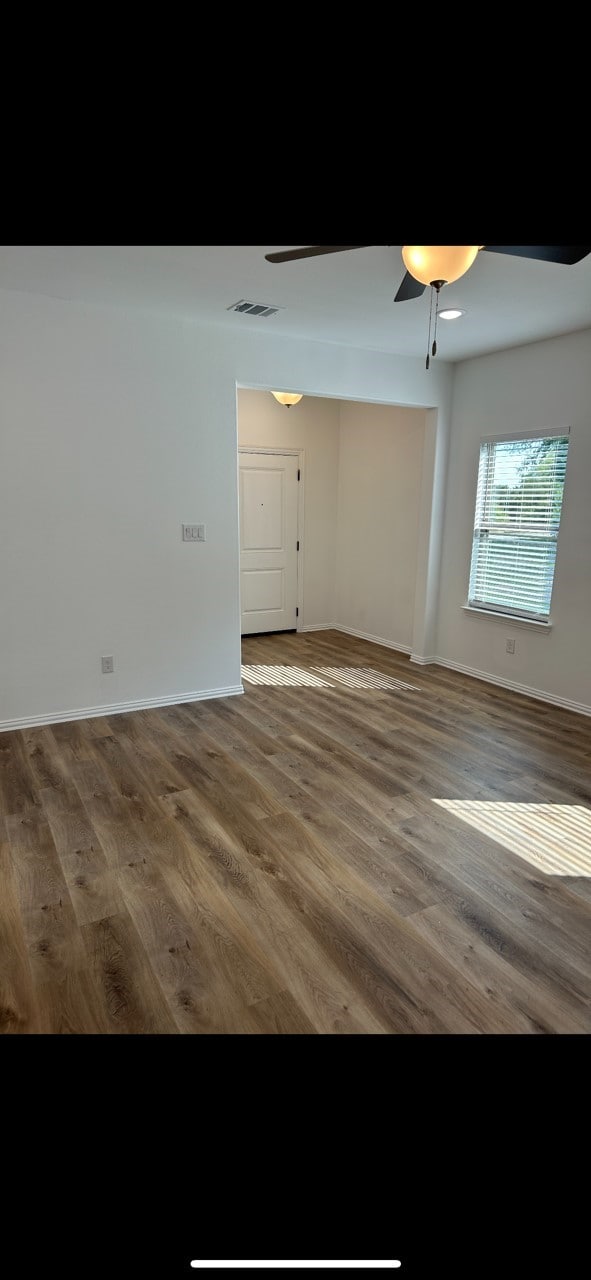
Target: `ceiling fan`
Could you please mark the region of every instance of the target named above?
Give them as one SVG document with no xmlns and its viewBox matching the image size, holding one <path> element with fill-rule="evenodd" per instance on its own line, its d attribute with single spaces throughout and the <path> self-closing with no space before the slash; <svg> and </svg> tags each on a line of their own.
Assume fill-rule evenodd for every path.
<svg viewBox="0 0 591 1280">
<path fill-rule="evenodd" d="M 428 285 L 431 289 L 431 302 L 429 316 L 429 330 L 426 368 L 429 369 L 431 355 L 435 357 L 437 350 L 437 323 L 440 291 L 442 287 L 459 279 L 469 270 L 481 250 L 500 254 L 568 265 L 575 265 L 591 252 L 591 246 L 475 246 L 403 246 L 402 257 L 406 272 L 394 298 L 394 302 L 403 302 L 420 297 Z M 266 260 L 272 263 L 282 263 L 309 257 L 319 256 L 374 246 L 310 246 L 265 255 Z M 431 331 L 434 298 L 435 302 L 435 321 L 433 342 L 431 347 Z"/>
<path fill-rule="evenodd" d="M 591 246 L 472 246 L 404 247 L 402 253 L 403 261 L 407 270 L 394 299 L 397 303 L 420 297 L 428 284 L 437 289 L 460 278 L 474 262 L 479 250 L 512 256 L 568 265 L 575 265 L 591 252 Z M 311 246 L 264 255 L 270 263 L 278 263 L 374 246 Z"/>
</svg>

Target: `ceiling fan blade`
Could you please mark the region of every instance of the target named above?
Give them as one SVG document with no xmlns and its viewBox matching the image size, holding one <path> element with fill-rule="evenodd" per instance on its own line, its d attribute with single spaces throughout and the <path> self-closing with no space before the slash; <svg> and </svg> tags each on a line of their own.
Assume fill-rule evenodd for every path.
<svg viewBox="0 0 591 1280">
<path fill-rule="evenodd" d="M 265 255 L 266 260 L 273 263 L 280 263 L 305 258 L 341 252 L 370 246 L 312 246 L 297 249 L 284 251 Z"/>
<path fill-rule="evenodd" d="M 396 295 L 393 301 L 398 302 L 409 300 L 420 297 L 423 293 L 426 286 L 417 280 L 407 271 L 404 277 Z"/>
<path fill-rule="evenodd" d="M 566 265 L 573 265 L 579 262 L 591 252 L 591 246 L 495 246 L 485 245 L 484 249 L 490 252 L 550 262 L 554 262 Z"/>
</svg>

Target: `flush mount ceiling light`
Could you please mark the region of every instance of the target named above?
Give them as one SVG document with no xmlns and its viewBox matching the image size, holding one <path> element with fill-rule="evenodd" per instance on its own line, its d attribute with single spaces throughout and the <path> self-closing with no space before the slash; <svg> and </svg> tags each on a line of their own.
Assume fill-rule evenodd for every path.
<svg viewBox="0 0 591 1280">
<path fill-rule="evenodd" d="M 288 408 L 298 403 L 302 398 L 302 394 L 298 394 L 274 391 L 270 392 L 280 404 Z"/>
<path fill-rule="evenodd" d="M 448 308 L 450 309 L 439 310 L 439 318 L 446 320 L 451 320 L 456 319 L 465 314 L 465 310 L 461 309 Z"/>
</svg>

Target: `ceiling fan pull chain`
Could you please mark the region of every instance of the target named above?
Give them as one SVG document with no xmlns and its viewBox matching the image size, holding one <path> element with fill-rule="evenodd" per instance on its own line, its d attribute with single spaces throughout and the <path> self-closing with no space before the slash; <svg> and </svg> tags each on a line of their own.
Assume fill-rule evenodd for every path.
<svg viewBox="0 0 591 1280">
<path fill-rule="evenodd" d="M 439 301 L 439 289 L 436 285 L 436 297 L 435 312 L 434 333 L 434 337 L 431 354 L 435 358 L 437 351 L 437 344 L 436 340 L 437 326 L 438 311 Z"/>
<path fill-rule="evenodd" d="M 431 338 L 431 328 L 433 304 L 433 286 L 431 286 L 430 301 L 429 319 L 428 340 L 428 349 L 426 359 L 426 370 L 429 370 L 430 363 L 430 359 L 429 350 Z"/>
</svg>

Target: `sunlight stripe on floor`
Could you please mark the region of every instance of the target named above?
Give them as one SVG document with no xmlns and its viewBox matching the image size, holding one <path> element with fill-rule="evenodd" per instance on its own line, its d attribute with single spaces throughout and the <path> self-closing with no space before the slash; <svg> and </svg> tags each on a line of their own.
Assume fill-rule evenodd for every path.
<svg viewBox="0 0 591 1280">
<path fill-rule="evenodd" d="M 271 686 L 311 687 L 317 688 L 330 687 L 329 683 L 315 675 L 300 668 L 286 665 L 278 665 L 250 664 L 241 666 L 241 675 L 242 679 L 254 685 Z"/>
<path fill-rule="evenodd" d="M 373 669 L 363 668 L 327 667 L 315 667 L 314 670 L 320 673 L 328 679 L 351 688 L 366 689 L 401 690 L 420 691 L 419 688 Z"/>
<path fill-rule="evenodd" d="M 486 801 L 469 801 L 434 799 L 435 803 L 525 860 L 540 871 L 549 875 L 580 877 L 591 877 L 591 810 L 579 805 Z"/>
</svg>

